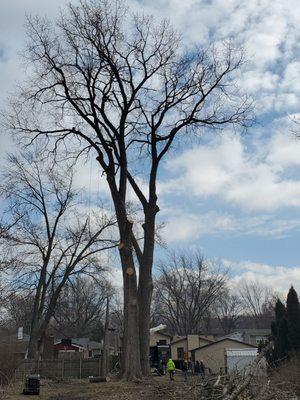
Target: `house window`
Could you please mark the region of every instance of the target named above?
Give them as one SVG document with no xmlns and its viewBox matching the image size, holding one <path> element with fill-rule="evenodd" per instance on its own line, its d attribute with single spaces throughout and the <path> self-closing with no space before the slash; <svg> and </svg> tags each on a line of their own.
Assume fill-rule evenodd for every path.
<svg viewBox="0 0 300 400">
<path fill-rule="evenodd" d="M 255 339 L 256 339 L 255 342 L 256 340 L 256 345 L 262 344 L 266 342 L 267 341 L 267 337 L 265 336 L 256 336 Z"/>
<path fill-rule="evenodd" d="M 167 345 L 167 340 L 159 340 L 158 343 L 158 345 Z"/>
<path fill-rule="evenodd" d="M 177 359 L 183 359 L 184 357 L 184 348 L 182 347 L 178 347 L 177 350 Z"/>
</svg>

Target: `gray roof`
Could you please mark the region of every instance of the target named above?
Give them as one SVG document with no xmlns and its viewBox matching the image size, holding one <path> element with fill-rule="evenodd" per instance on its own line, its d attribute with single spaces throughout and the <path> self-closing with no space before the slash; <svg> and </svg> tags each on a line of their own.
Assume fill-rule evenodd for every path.
<svg viewBox="0 0 300 400">
<path fill-rule="evenodd" d="M 89 349 L 93 350 L 94 349 L 101 349 L 103 348 L 103 344 L 99 342 L 94 341 L 90 341 L 89 344 Z"/>
<path fill-rule="evenodd" d="M 90 339 L 88 338 L 72 338 L 72 343 L 74 343 L 82 346 L 86 348 L 87 348 L 90 341 Z"/>
<path fill-rule="evenodd" d="M 269 335 L 271 333 L 271 329 L 243 329 L 236 331 L 239 332 L 245 333 L 251 335 Z"/>
<path fill-rule="evenodd" d="M 271 329 L 242 329 L 233 332 L 227 335 L 225 335 L 219 338 L 219 340 L 226 338 L 234 338 L 240 340 L 245 338 L 245 336 L 267 336 L 271 334 Z"/>
</svg>

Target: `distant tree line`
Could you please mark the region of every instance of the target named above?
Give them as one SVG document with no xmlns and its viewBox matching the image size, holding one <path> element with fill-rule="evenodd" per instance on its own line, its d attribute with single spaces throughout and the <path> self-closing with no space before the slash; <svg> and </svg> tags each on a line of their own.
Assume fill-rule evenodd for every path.
<svg viewBox="0 0 300 400">
<path fill-rule="evenodd" d="M 169 333 L 174 335 L 201 334 L 227 335 L 241 328 L 267 328 L 274 318 L 274 307 L 276 300 L 276 293 L 256 281 L 242 281 L 233 287 L 229 278 L 229 271 L 225 271 L 220 265 L 206 259 L 198 253 L 192 254 L 179 253 L 168 256 L 159 263 L 154 284 L 154 293 L 151 314 L 151 326 L 162 324 L 166 325 Z M 61 291 L 47 327 L 47 334 L 53 334 L 57 337 L 74 337 L 85 336 L 97 341 L 103 339 L 104 331 L 105 306 L 108 293 L 111 298 L 111 323 L 122 335 L 123 323 L 123 314 L 121 310 L 121 302 L 118 298 L 118 290 L 113 291 L 112 283 L 103 278 L 102 272 L 97 275 L 94 270 L 92 278 L 85 269 L 82 273 L 70 276 Z M 11 285 L 3 305 L 5 312 L 2 319 L 2 327 L 15 331 L 19 326 L 23 326 L 26 333 L 31 333 L 32 321 L 35 317 L 34 308 L 36 290 L 15 290 L 15 285 Z M 32 280 L 35 272 L 31 272 Z M 46 305 L 48 300 L 46 296 Z"/>
<path fill-rule="evenodd" d="M 215 262 L 206 259 L 200 254 L 174 253 L 158 264 L 158 270 L 154 284 L 154 292 L 152 306 L 152 325 L 165 324 L 170 333 L 182 335 L 202 333 L 203 334 L 211 334 L 226 335 L 240 328 L 265 328 L 269 327 L 274 317 L 274 307 L 278 294 L 273 290 L 256 281 L 247 281 L 243 280 L 233 285 L 230 279 L 230 271 L 226 271 L 222 266 Z"/>
</svg>

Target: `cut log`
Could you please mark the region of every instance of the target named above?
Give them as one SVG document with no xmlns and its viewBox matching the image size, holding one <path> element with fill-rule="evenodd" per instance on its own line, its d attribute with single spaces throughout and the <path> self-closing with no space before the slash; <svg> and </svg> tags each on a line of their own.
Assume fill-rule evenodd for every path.
<svg viewBox="0 0 300 400">
<path fill-rule="evenodd" d="M 110 382 L 110 378 L 108 377 L 102 376 L 104 377 L 95 377 L 91 376 L 90 378 L 89 376 L 89 382 L 91 383 L 95 383 Z"/>
</svg>

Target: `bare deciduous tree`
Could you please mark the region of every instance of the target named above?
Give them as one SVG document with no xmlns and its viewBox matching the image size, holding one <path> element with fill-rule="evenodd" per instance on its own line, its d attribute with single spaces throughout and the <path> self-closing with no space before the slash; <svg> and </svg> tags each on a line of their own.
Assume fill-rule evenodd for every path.
<svg viewBox="0 0 300 400">
<path fill-rule="evenodd" d="M 259 320 L 267 316 L 273 316 L 274 308 L 276 300 L 278 297 L 274 291 L 270 288 L 262 284 L 257 281 L 242 281 L 239 285 L 239 295 L 242 301 L 244 313 L 250 315 L 255 319 L 258 325 Z"/>
<path fill-rule="evenodd" d="M 193 333 L 198 335 L 203 329 L 203 319 L 208 311 L 209 311 L 223 291 L 226 283 L 226 275 L 220 271 L 215 269 L 200 256 L 196 254 L 195 256 L 189 255 L 174 255 L 160 266 L 160 273 L 155 284 L 155 297 L 156 311 L 161 323 L 165 323 L 171 331 L 180 335 L 185 335 Z"/>
<path fill-rule="evenodd" d="M 115 224 L 115 219 L 100 211 L 92 218 L 76 209 L 76 191 L 73 187 L 73 172 L 68 168 L 51 167 L 45 161 L 41 162 L 29 155 L 21 157 L 10 156 L 10 167 L 7 171 L 1 189 L 2 193 L 8 203 L 7 213 L 15 218 L 20 216 L 18 221 L 1 240 L 2 248 L 2 263 L 8 267 L 12 276 L 11 283 L 13 287 L 26 292 L 34 290 L 34 301 L 32 313 L 28 357 L 32 359 L 36 357 L 49 323 L 53 315 L 60 294 L 67 281 L 74 275 L 95 270 L 99 271 L 103 270 L 100 256 L 100 252 L 115 246 L 112 237 L 112 228 Z"/>
<path fill-rule="evenodd" d="M 213 308 L 214 312 L 217 317 L 224 334 L 228 334 L 234 331 L 237 327 L 237 323 L 240 318 L 242 314 L 243 308 L 243 304 L 241 298 L 237 295 L 233 294 L 228 288 L 226 288 L 218 298 Z"/>
<path fill-rule="evenodd" d="M 247 125 L 250 106 L 247 98 L 236 89 L 235 74 L 243 63 L 243 54 L 230 43 L 218 44 L 207 49 L 191 48 L 182 45 L 179 36 L 166 21 L 156 22 L 152 16 L 136 15 L 126 8 L 122 0 L 81 0 L 78 6 L 71 4 L 55 25 L 48 21 L 35 18 L 29 21 L 29 44 L 26 50 L 26 56 L 35 70 L 31 80 L 13 104 L 8 119 L 8 126 L 31 140 L 39 138 L 46 143 L 54 141 L 54 150 L 63 143 L 69 157 L 73 151 L 75 158 L 85 152 L 93 151 L 106 177 L 117 216 L 120 238 L 119 248 L 124 280 L 124 377 L 131 379 L 150 373 L 148 354 L 149 348 L 150 309 L 153 286 L 152 277 L 156 216 L 159 210 L 156 183 L 159 166 L 177 138 L 186 137 L 205 127 L 215 129 L 230 125 Z M 134 233 L 133 222 L 129 217 L 127 206 L 129 186 L 134 191 L 143 212 L 143 241 L 138 241 Z M 139 267 L 139 283 L 137 278 L 134 260 L 134 251 Z"/>
<path fill-rule="evenodd" d="M 86 276 L 78 276 L 73 279 L 69 280 L 61 292 L 56 308 L 52 325 L 56 332 L 66 337 L 93 337 L 98 340 L 103 336 L 103 330 L 105 310 L 107 296 L 111 294 L 111 285 L 100 276 L 100 282 Z"/>
<path fill-rule="evenodd" d="M 5 298 L 3 302 L 3 306 L 4 316 L 3 325 L 6 329 L 13 330 L 15 333 L 18 327 L 23 327 L 25 332 L 30 332 L 30 330 L 34 300 L 34 296 L 32 292 L 24 293 L 11 290 L 10 285 L 7 289 Z"/>
</svg>

